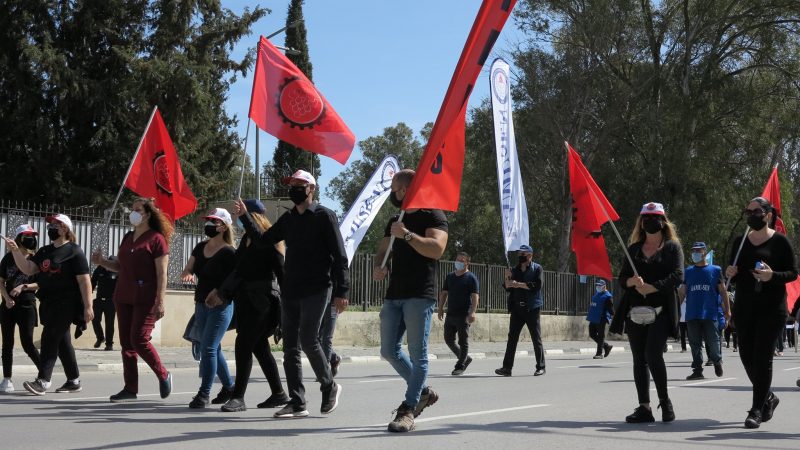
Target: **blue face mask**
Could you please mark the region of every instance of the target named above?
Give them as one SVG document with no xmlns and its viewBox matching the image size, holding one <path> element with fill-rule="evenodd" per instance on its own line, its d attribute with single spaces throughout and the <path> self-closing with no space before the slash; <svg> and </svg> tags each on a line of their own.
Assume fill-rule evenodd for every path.
<svg viewBox="0 0 800 450">
<path fill-rule="evenodd" d="M 459 261 L 455 261 L 454 264 L 456 271 L 460 271 L 464 270 L 466 266 L 465 263 Z"/>
<path fill-rule="evenodd" d="M 691 258 L 694 264 L 702 262 L 704 258 L 702 253 L 698 252 L 692 252 L 691 254 Z"/>
<path fill-rule="evenodd" d="M 604 288 L 603 286 L 596 286 L 595 289 L 597 293 L 603 292 Z"/>
</svg>

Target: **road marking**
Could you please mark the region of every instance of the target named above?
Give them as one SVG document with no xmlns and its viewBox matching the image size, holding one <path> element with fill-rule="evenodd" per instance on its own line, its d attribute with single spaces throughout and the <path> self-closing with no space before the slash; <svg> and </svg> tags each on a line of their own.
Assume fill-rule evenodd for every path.
<svg viewBox="0 0 800 450">
<path fill-rule="evenodd" d="M 794 368 L 790 368 L 782 369 L 785 371 L 789 371 L 800 370 L 800 367 L 792 367 Z"/>
<path fill-rule="evenodd" d="M 449 419 L 485 415 L 516 411 L 551 406 L 548 404 L 535 404 L 531 405 L 499 409 L 479 411 L 457 414 L 438 416 L 420 419 L 416 419 L 414 423 L 420 423 L 436 421 Z M 386 426 L 386 423 L 367 425 L 370 427 Z"/>
<path fill-rule="evenodd" d="M 606 363 L 588 364 L 575 365 L 563 366 L 557 366 L 556 368 L 570 368 L 593 367 L 598 367 L 608 365 L 618 365 L 633 364 L 629 361 L 625 362 Z"/>
<path fill-rule="evenodd" d="M 54 401 L 64 401 L 87 400 L 96 400 L 100 399 L 109 400 L 110 394 L 109 396 L 95 397 L 73 397 L 54 399 Z M 181 395 L 196 394 L 196 390 L 191 392 L 174 392 L 169 395 Z M 137 399 L 142 397 L 161 396 L 157 393 L 152 394 L 138 394 Z M 120 403 L 133 403 L 137 400 L 132 400 L 125 402 Z"/>
<path fill-rule="evenodd" d="M 374 380 L 364 380 L 358 382 L 360 383 L 375 383 L 379 382 L 396 381 L 400 381 L 404 380 L 400 377 L 394 377 L 390 378 Z"/>
<path fill-rule="evenodd" d="M 732 377 L 728 378 L 720 378 L 697 382 L 684 384 L 679 386 L 680 387 L 695 386 L 708 384 L 718 382 L 734 380 L 736 379 L 735 377 Z"/>
</svg>

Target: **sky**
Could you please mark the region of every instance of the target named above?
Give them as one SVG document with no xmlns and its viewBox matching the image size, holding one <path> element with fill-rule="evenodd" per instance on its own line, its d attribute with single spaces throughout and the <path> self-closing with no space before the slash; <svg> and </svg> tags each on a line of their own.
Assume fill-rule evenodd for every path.
<svg viewBox="0 0 800 450">
<path fill-rule="evenodd" d="M 303 10 L 314 83 L 354 133 L 357 142 L 366 138 L 382 134 L 384 128 L 404 122 L 418 133 L 424 124 L 435 120 L 459 57 L 480 5 L 481 0 L 306 0 Z M 256 2 L 239 0 L 222 0 L 222 6 L 239 14 L 245 7 L 262 6 L 273 11 L 254 25 L 252 35 L 242 39 L 231 55 L 239 60 L 248 51 L 254 51 L 259 35 L 268 35 L 284 26 L 289 0 Z M 470 98 L 470 107 L 478 106 L 489 95 L 488 68 L 495 57 L 503 57 L 510 62 L 509 54 L 523 38 L 511 16 L 489 57 Z M 252 84 L 252 70 L 244 77 L 239 76 L 230 89 L 226 110 L 239 118 L 238 133 L 244 138 Z M 338 203 L 324 194 L 328 182 L 346 167 L 331 159 L 322 156 L 322 175 L 317 179 L 323 204 L 338 210 Z M 260 156 L 262 164 L 272 159 L 277 140 L 263 132 L 260 136 Z M 347 164 L 362 158 L 357 144 Z M 247 152 L 254 161 L 253 126 Z M 283 45 L 285 34 L 270 39 L 274 44 Z"/>
</svg>

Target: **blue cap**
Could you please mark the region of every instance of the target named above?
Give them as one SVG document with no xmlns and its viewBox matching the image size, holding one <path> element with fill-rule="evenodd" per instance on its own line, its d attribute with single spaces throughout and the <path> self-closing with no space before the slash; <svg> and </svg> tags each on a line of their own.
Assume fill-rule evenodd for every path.
<svg viewBox="0 0 800 450">
<path fill-rule="evenodd" d="M 607 283 L 606 282 L 604 279 L 597 279 L 595 283 L 596 286 L 606 286 Z"/>
<path fill-rule="evenodd" d="M 248 199 L 243 201 L 247 211 L 251 213 L 255 213 L 264 214 L 266 211 L 264 204 L 260 201 L 256 199 Z"/>
<path fill-rule="evenodd" d="M 691 248 L 694 249 L 706 249 L 707 247 L 705 243 L 703 242 L 694 242 Z"/>
<path fill-rule="evenodd" d="M 518 250 L 518 251 L 522 252 L 533 253 L 533 248 L 528 245 L 521 245 Z"/>
</svg>

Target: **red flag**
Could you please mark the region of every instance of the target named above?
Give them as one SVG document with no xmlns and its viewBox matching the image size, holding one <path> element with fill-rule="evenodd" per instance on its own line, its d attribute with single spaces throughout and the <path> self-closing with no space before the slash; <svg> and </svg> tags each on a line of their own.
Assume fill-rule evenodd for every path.
<svg viewBox="0 0 800 450">
<path fill-rule="evenodd" d="M 517 0 L 484 0 L 473 25 L 457 65 L 414 178 L 404 198 L 403 209 L 422 208 L 430 208 L 454 211 L 458 208 L 464 157 L 464 134 L 468 99 L 474 84 L 492 48 Z"/>
<path fill-rule="evenodd" d="M 156 107 L 151 121 L 147 128 L 130 170 L 129 174 L 125 181 L 125 186 L 142 197 L 151 197 L 155 199 L 155 204 L 174 221 L 195 211 L 198 202 L 184 179 L 177 154 L 161 116 Z"/>
<path fill-rule="evenodd" d="M 596 275 L 611 280 L 612 274 L 601 226 L 610 218 L 615 221 L 620 219 L 618 215 L 583 164 L 579 155 L 569 144 L 565 142 L 568 152 L 568 158 L 570 185 L 573 205 L 573 212 L 571 232 L 572 249 L 576 256 L 578 273 L 584 275 Z"/>
<path fill-rule="evenodd" d="M 769 201 L 773 206 L 777 212 L 777 216 L 775 226 L 776 231 L 786 235 L 786 229 L 781 217 L 781 210 L 780 189 L 778 177 L 778 170 L 776 166 L 772 172 L 764 189 L 761 196 Z M 800 294 L 800 277 L 791 282 L 786 284 L 787 302 L 788 311 L 791 311 Z"/>
<path fill-rule="evenodd" d="M 347 161 L 355 145 L 355 137 L 333 108 L 305 75 L 281 52 L 262 35 L 258 47 L 258 53 L 252 92 L 249 116 L 258 127 L 281 140 L 304 150 L 327 156 L 343 164 Z"/>
</svg>

